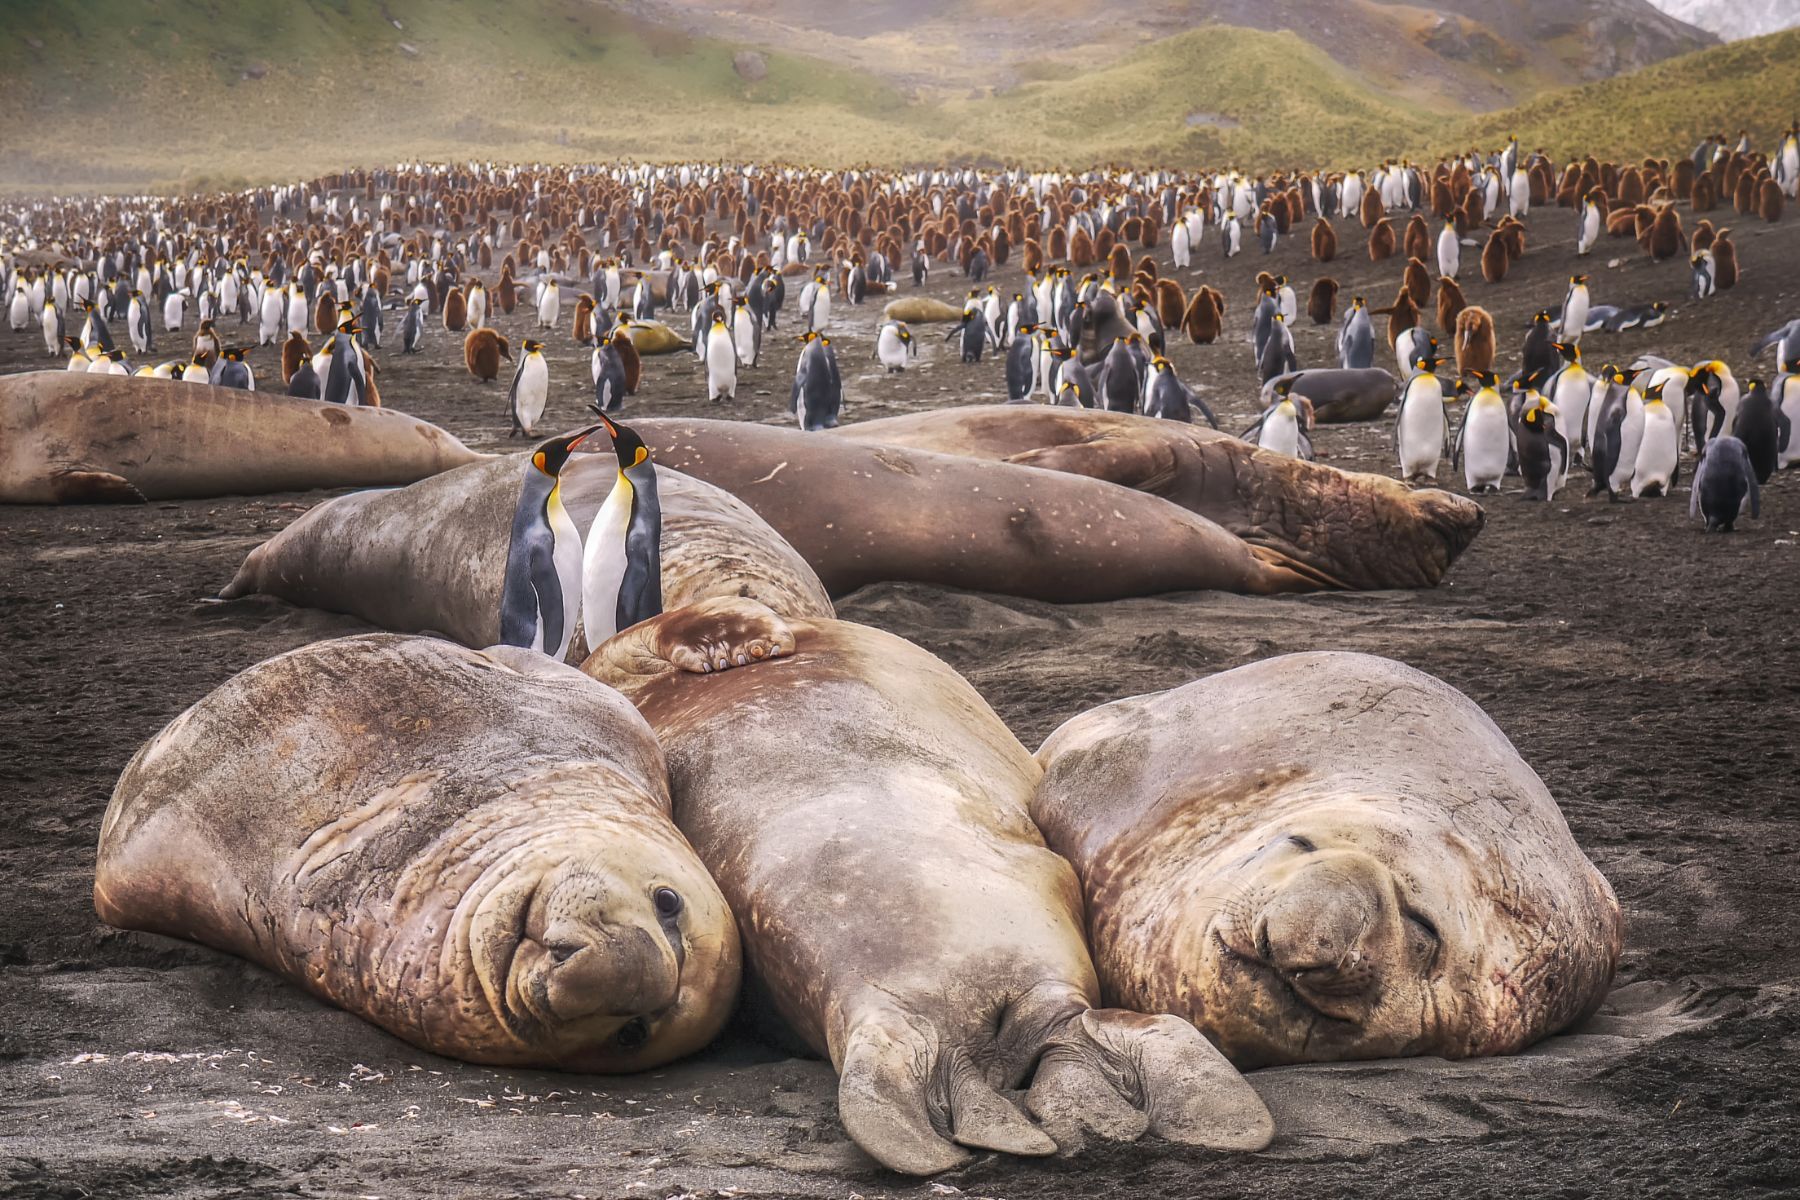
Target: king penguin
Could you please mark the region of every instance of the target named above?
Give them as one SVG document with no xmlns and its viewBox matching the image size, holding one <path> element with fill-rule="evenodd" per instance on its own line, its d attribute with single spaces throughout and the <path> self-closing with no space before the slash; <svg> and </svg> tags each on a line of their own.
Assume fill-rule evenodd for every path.
<svg viewBox="0 0 1800 1200">
<path fill-rule="evenodd" d="M 583 554 L 580 535 L 560 496 L 560 473 L 575 448 L 602 426 L 595 426 L 542 443 L 532 454 L 526 466 L 511 529 L 501 595 L 500 643 L 539 651 L 559 660 L 565 657 L 574 633 L 581 598 Z"/>
<path fill-rule="evenodd" d="M 621 631 L 662 613 L 660 548 L 661 522 L 656 471 L 645 445 L 634 431 L 601 415 L 602 424 L 612 438 L 618 469 L 614 485 L 595 517 L 585 539 L 581 564 L 581 613 L 584 635 L 590 652 Z"/>
<path fill-rule="evenodd" d="M 547 403 L 548 385 L 548 368 L 542 352 L 545 343 L 527 338 L 522 343 L 523 352 L 519 359 L 509 391 L 508 406 L 513 428 L 508 436 L 530 436 Z"/>
</svg>

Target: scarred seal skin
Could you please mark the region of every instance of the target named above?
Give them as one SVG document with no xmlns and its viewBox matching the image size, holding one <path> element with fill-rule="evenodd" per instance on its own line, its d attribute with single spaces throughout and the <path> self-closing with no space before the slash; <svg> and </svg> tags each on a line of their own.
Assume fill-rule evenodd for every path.
<svg viewBox="0 0 1800 1200">
<path fill-rule="evenodd" d="M 95 908 L 106 923 L 194 940 L 251 960 L 424 1049 L 473 1062 L 600 1072 L 640 1071 L 697 1050 L 727 1020 L 742 975 L 736 924 L 716 886 L 670 819 L 662 755 L 646 724 L 619 694 L 544 656 L 502 646 L 483 653 L 433 639 L 376 634 L 317 643 L 244 670 L 184 713 L 141 749 L 120 778 L 100 832 Z"/>
<path fill-rule="evenodd" d="M 1272 561 L 1308 580 L 1313 588 L 1372 589 L 1434 587 L 1483 526 L 1484 511 L 1472 500 L 1435 489 L 1410 489 L 1393 479 L 1306 462 L 1255 448 L 1237 438 L 1202 427 L 1122 413 L 1041 406 L 982 405 L 959 407 L 859 423 L 832 431 L 833 437 L 1035 467 L 1093 477 L 1158 496 L 1220 525 Z"/>
<path fill-rule="evenodd" d="M 1172 690 L 1108 704 L 1066 722 L 1037 752 L 1046 774 L 1031 809 L 1049 844 L 1072 862 L 1083 882 L 1090 936 L 1107 1003 L 1185 1016 L 1241 1067 L 1408 1055 L 1458 1058 L 1512 1053 L 1583 1020 L 1602 1003 L 1622 949 L 1622 916 L 1610 884 L 1579 849 L 1549 792 L 1492 721 L 1465 695 L 1403 664 L 1358 653 L 1307 653 L 1265 660 Z"/>
<path fill-rule="evenodd" d="M 666 614 L 619 634 L 582 667 L 638 703 L 667 752 L 676 817 L 739 916 L 758 1001 L 840 1072 L 839 1113 L 851 1138 L 887 1167 L 923 1175 L 966 1161 L 969 1147 L 1038 1155 L 1076 1147 L 1087 1132 L 1127 1141 L 1149 1130 L 1172 1140 L 1224 1148 L 1260 1148 L 1272 1135 L 1272 1121 L 1252 1089 L 1194 1029 L 1179 1019 L 1097 1008 L 1098 986 L 1082 934 L 1080 895 L 1070 865 L 1046 848 L 1025 807 L 1040 775 L 1031 757 L 974 690 L 934 656 L 892 635 L 843 621 L 784 621 L 752 602 L 724 600 Z M 1029 1084 L 1027 1115 L 1000 1093 Z M 695 655 L 715 672 L 694 674 Z"/>
<path fill-rule="evenodd" d="M 0 503 L 36 504 L 149 501 L 346 487 L 406 484 L 484 458 L 442 429 L 399 412 L 149 378 L 38 371 L 0 377 Z"/>
</svg>

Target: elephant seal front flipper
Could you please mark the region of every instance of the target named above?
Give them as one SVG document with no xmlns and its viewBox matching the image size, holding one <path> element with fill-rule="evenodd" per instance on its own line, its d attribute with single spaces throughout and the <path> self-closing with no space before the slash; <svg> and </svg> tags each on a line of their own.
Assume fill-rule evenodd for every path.
<svg viewBox="0 0 1800 1200">
<path fill-rule="evenodd" d="M 941 661 L 896 636 L 826 619 L 784 621 L 754 602 L 726 598 L 655 617 L 612 638 L 582 669 L 623 692 L 649 720 L 668 759 L 676 819 L 738 913 L 751 966 L 777 1016 L 840 1072 L 839 1110 L 846 1130 L 872 1156 L 895 1170 L 931 1174 L 966 1161 L 969 1147 L 1038 1155 L 1072 1147 L 1083 1127 L 1110 1137 L 1134 1137 L 1148 1129 L 1172 1140 L 1220 1148 L 1259 1148 L 1272 1137 L 1272 1120 L 1254 1092 L 1199 1033 L 1178 1018 L 1096 1009 L 1098 985 L 1082 933 L 1079 888 L 1068 864 L 1046 848 L 1025 807 L 1041 776 L 1034 762 L 979 695 Z M 1025 1103 L 1046 1124 L 1036 1125 L 1002 1094 L 1032 1081 Z M 777 648 L 775 660 L 717 673 L 760 649 Z"/>
</svg>

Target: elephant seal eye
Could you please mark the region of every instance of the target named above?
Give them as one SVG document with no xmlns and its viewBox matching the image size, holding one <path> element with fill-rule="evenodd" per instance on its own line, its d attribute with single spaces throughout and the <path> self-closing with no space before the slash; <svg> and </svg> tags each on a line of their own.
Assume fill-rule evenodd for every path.
<svg viewBox="0 0 1800 1200">
<path fill-rule="evenodd" d="M 633 1019 L 620 1028 L 616 1035 L 617 1044 L 622 1048 L 629 1050 L 641 1047 L 648 1041 L 649 1033 L 647 1024 L 641 1016 Z"/>
<path fill-rule="evenodd" d="M 658 887 L 653 894 L 653 900 L 657 914 L 664 919 L 671 918 L 680 913 L 683 903 L 679 894 L 669 887 Z"/>
</svg>

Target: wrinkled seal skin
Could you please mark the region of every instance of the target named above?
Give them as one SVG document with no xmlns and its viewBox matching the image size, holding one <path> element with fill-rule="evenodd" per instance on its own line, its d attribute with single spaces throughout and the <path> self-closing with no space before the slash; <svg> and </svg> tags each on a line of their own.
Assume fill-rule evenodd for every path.
<svg viewBox="0 0 1800 1200">
<path fill-rule="evenodd" d="M 933 1173 L 968 1159 L 967 1146 L 1036 1155 L 1076 1146 L 1086 1131 L 1127 1140 L 1149 1130 L 1175 1140 L 1224 1148 L 1260 1148 L 1272 1136 L 1272 1122 L 1254 1092 L 1199 1034 L 1179 1019 L 1096 1009 L 1097 984 L 1082 935 L 1080 893 L 1067 863 L 1046 849 L 1025 808 L 1040 775 L 1033 761 L 977 693 L 939 660 L 899 638 L 858 625 L 830 620 L 783 622 L 751 602 L 725 601 L 649 620 L 614 638 L 582 668 L 621 689 L 648 718 L 667 754 L 676 817 L 738 914 L 757 988 L 795 1035 L 839 1070 L 841 1118 L 852 1139 L 885 1165 L 911 1173 Z M 777 658 L 707 677 L 669 668 L 657 646 L 710 641 L 774 650 Z M 1026 1083 L 1034 1123 L 998 1092 Z"/>
<path fill-rule="evenodd" d="M 135 502 L 346 487 L 406 484 L 486 457 L 437 427 L 398 412 L 155 379 L 41 371 L 0 377 L 0 503 Z"/>
<path fill-rule="evenodd" d="M 221 596 L 231 598 L 262 592 L 299 605 L 347 613 L 398 632 L 438 632 L 472 648 L 498 643 L 500 598 L 512 520 L 527 455 L 518 454 L 458 469 L 400 490 L 356 493 L 321 504 L 251 553 Z M 833 615 L 830 599 L 806 562 L 747 506 L 708 484 L 673 471 L 658 470 L 658 489 L 662 513 L 662 590 L 668 610 L 715 596 L 750 596 L 782 614 L 800 617 Z M 574 456 L 561 472 L 563 503 L 584 535 L 617 479 L 616 457 L 609 451 Z"/>
<path fill-rule="evenodd" d="M 1481 528 L 1485 516 L 1477 503 L 1441 490 L 1412 490 L 1384 476 L 1349 472 L 1263 451 L 1229 435 L 1192 425 L 1121 413 L 1042 406 L 983 405 L 953 408 L 865 422 L 833 431 L 838 438 L 1031 466 L 1093 477 L 1158 496 L 1212 521 L 1321 588 L 1370 589 L 1434 587 Z"/>
<path fill-rule="evenodd" d="M 663 418 L 632 423 L 658 463 L 714 483 L 748 504 L 805 558 L 834 597 L 878 581 L 918 582 L 1071 604 L 1203 588 L 1255 594 L 1314 590 L 1318 580 L 1279 554 L 1248 545 L 1211 521 L 1151 496 L 1099 480 L 1031 468 L 733 421 Z"/>
<path fill-rule="evenodd" d="M 1622 916 L 1611 887 L 1576 844 L 1544 785 L 1476 704 L 1443 683 L 1396 662 L 1358 654 L 1310 653 L 1265 660 L 1169 691 L 1108 704 L 1067 722 L 1037 752 L 1046 774 L 1031 811 L 1051 846 L 1070 859 L 1083 880 L 1093 951 L 1108 1002 L 1187 1017 L 1242 1067 L 1406 1055 L 1465 1057 L 1511 1053 L 1584 1019 L 1601 1004 L 1622 948 Z"/>
<path fill-rule="evenodd" d="M 663 759 L 650 729 L 618 694 L 541 655 L 504 647 L 478 653 L 443 641 L 378 634 L 321 642 L 259 664 L 221 685 L 143 747 L 120 778 L 102 827 L 95 890 L 97 912 L 108 924 L 192 939 L 251 960 L 424 1049 L 466 1061 L 599 1072 L 639 1071 L 701 1048 L 729 1017 L 741 974 L 741 946 L 723 897 L 669 818 Z M 672 888 L 683 901 L 672 920 L 658 913 L 655 890 Z"/>
</svg>

